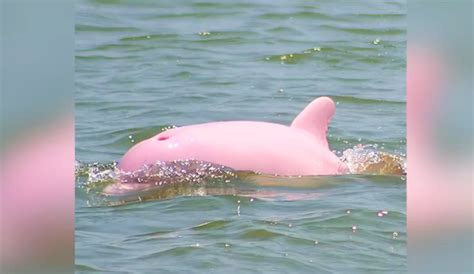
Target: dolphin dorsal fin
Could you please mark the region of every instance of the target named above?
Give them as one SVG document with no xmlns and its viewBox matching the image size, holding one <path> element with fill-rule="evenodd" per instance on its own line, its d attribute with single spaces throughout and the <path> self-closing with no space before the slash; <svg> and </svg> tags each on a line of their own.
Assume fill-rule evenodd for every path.
<svg viewBox="0 0 474 274">
<path fill-rule="evenodd" d="M 326 134 L 328 129 L 328 125 L 331 119 L 335 112 L 335 105 L 332 99 L 328 97 L 319 97 L 311 102 L 292 122 L 291 127 L 296 128 L 302 129 L 308 132 L 316 137 L 319 142 L 327 147 L 328 146 Z"/>
</svg>

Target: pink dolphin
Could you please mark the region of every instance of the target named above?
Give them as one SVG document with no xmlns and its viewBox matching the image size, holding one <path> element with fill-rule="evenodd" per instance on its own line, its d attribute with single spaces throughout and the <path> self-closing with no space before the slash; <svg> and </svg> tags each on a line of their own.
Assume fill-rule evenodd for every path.
<svg viewBox="0 0 474 274">
<path fill-rule="evenodd" d="M 290 126 L 265 122 L 243 121 L 216 122 L 186 126 L 168 130 L 137 144 L 126 153 L 119 164 L 119 168 L 124 171 L 137 171 L 145 165 L 152 165 L 158 161 L 193 160 L 198 160 L 226 166 L 236 170 L 257 172 L 267 174 L 287 176 L 304 175 L 331 175 L 349 173 L 348 167 L 329 149 L 326 137 L 329 122 L 335 112 L 335 104 L 329 97 L 319 97 L 309 104 L 295 119 Z"/>
</svg>

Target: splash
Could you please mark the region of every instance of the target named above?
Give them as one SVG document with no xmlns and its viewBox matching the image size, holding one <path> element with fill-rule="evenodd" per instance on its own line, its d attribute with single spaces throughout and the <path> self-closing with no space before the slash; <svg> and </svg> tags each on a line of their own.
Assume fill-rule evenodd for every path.
<svg viewBox="0 0 474 274">
<path fill-rule="evenodd" d="M 236 193 L 232 186 L 232 179 L 237 178 L 236 173 L 230 168 L 220 165 L 194 160 L 183 160 L 181 161 L 159 162 L 152 165 L 146 165 L 141 169 L 134 172 L 125 172 L 119 169 L 116 162 L 108 164 L 103 164 L 97 163 L 87 164 L 76 162 L 76 179 L 78 188 L 84 189 L 88 196 L 88 206 L 118 205 L 133 202 L 154 199 L 163 199 L 178 196 L 228 195 Z"/>
<path fill-rule="evenodd" d="M 386 175 L 406 175 L 406 159 L 401 155 L 396 155 L 377 150 L 377 145 L 365 145 L 359 144 L 350 149 L 345 150 L 340 158 L 348 167 L 351 174 L 363 174 Z"/>
<path fill-rule="evenodd" d="M 107 163 L 82 163 L 76 160 L 75 165 L 76 188 L 80 191 L 84 191 L 87 195 L 87 206 L 100 206 L 109 204 L 108 200 L 102 195 L 102 191 L 106 186 L 115 183 L 119 177 L 120 171 L 117 166 L 117 162 Z"/>
<path fill-rule="evenodd" d="M 75 173 L 76 181 L 78 188 L 86 189 L 86 192 L 90 192 L 99 187 L 115 181 L 119 177 L 120 171 L 117 166 L 117 162 L 107 163 L 106 164 L 100 163 L 90 163 L 88 164 L 77 161 L 75 163 Z"/>
</svg>

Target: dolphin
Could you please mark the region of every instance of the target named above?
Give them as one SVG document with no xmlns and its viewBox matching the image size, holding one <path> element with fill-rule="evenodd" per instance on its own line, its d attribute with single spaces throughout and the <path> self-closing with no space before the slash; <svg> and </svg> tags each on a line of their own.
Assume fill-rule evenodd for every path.
<svg viewBox="0 0 474 274">
<path fill-rule="evenodd" d="M 290 126 L 266 122 L 248 121 L 235 121 L 215 122 L 185 126 L 167 130 L 137 144 L 130 149 L 123 157 L 119 163 L 118 168 L 125 172 L 137 172 L 145 166 L 150 166 L 160 162 L 168 162 L 184 160 L 195 160 L 224 166 L 239 171 L 251 171 L 264 174 L 284 176 L 333 175 L 350 173 L 348 166 L 337 157 L 329 148 L 326 136 L 329 123 L 335 112 L 335 103 L 328 97 L 319 97 L 310 103 L 294 120 Z"/>
</svg>

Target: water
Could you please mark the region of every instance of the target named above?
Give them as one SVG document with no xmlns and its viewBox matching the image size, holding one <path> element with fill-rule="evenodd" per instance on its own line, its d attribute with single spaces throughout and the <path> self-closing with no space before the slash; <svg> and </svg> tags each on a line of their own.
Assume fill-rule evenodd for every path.
<svg viewBox="0 0 474 274">
<path fill-rule="evenodd" d="M 325 94 L 337 101 L 337 110 L 329 129 L 329 144 L 340 153 L 359 144 L 376 145 L 379 150 L 395 154 L 405 153 L 405 36 L 406 2 L 401 0 L 332 1 L 220 1 L 82 0 L 76 4 L 76 158 L 84 164 L 98 162 L 107 173 L 126 151 L 137 142 L 154 135 L 166 127 L 221 120 L 256 120 L 287 124 L 314 98 Z M 113 206 L 103 203 L 84 183 L 91 179 L 79 174 L 76 192 L 76 271 L 177 272 L 221 272 L 227 270 L 238 272 L 304 272 L 331 273 L 403 272 L 406 267 L 406 239 L 405 178 L 398 176 L 349 175 L 328 177 L 278 178 L 267 176 L 245 176 L 216 178 L 204 186 L 183 186 L 160 197 Z M 107 184 L 106 175 L 93 171 L 99 177 L 94 186 Z"/>
</svg>

